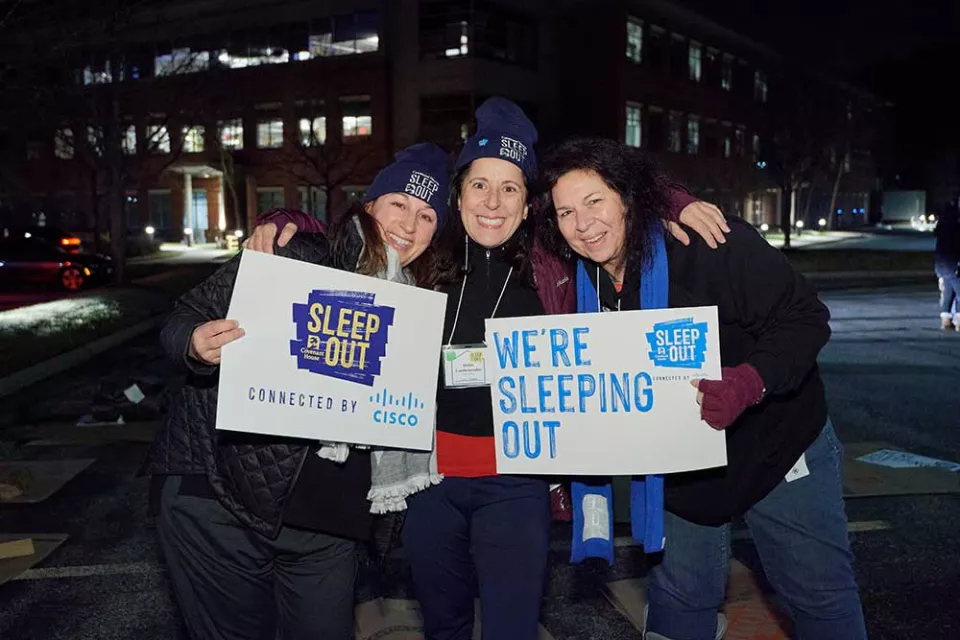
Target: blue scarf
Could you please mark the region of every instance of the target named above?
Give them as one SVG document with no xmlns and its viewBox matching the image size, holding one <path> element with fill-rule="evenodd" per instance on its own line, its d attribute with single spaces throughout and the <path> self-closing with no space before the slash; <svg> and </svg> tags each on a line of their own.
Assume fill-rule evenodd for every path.
<svg viewBox="0 0 960 640">
<path fill-rule="evenodd" d="M 588 557 L 605 558 L 611 566 L 614 560 L 612 483 L 600 486 L 572 482 L 572 501 L 574 513 L 573 541 L 570 562 L 581 562 Z M 664 482 L 662 475 L 650 475 L 631 481 L 631 517 L 633 538 L 643 545 L 646 554 L 661 551 L 664 545 L 664 527 L 663 520 L 664 498 L 663 492 Z M 659 309 L 668 307 L 669 275 L 664 235 L 657 233 L 653 242 L 651 259 L 643 266 L 640 284 L 640 309 Z M 600 311 L 597 290 L 593 285 L 583 261 L 579 261 L 577 269 L 576 280 L 578 313 L 595 313 Z M 586 533 L 593 536 L 601 535 L 584 540 L 584 523 L 589 523 Z M 592 513 L 583 512 L 586 503 Z M 590 498 L 585 504 L 584 498 Z"/>
</svg>

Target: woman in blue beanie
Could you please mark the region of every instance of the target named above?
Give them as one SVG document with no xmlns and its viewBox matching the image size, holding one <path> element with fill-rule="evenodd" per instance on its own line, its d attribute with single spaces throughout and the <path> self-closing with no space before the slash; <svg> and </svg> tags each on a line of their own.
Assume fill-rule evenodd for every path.
<svg viewBox="0 0 960 640">
<path fill-rule="evenodd" d="M 726 430 L 728 465 L 719 469 L 667 475 L 664 495 L 663 479 L 646 478 L 647 490 L 653 485 L 665 507 L 655 545 L 666 539 L 662 562 L 651 569 L 648 581 L 647 640 L 703 640 L 723 637 L 724 619 L 717 614 L 724 601 L 730 551 L 730 520 L 743 516 L 751 532 L 769 581 L 788 604 L 799 640 L 863 640 L 866 635 L 847 533 L 840 475 L 842 447 L 828 418 L 824 388 L 817 366 L 817 356 L 829 337 L 829 313 L 810 284 L 748 224 L 734 219 L 725 245 L 714 252 L 697 240 L 685 247 L 665 235 L 661 222 L 669 216 L 668 193 L 656 172 L 640 151 L 612 141 L 588 138 L 561 143 L 546 157 L 538 206 L 543 242 L 559 255 L 576 258 L 577 312 L 621 311 L 669 307 L 717 306 L 720 325 L 722 380 L 698 382 L 689 399 L 700 403 L 702 419 L 713 429 Z"/>
<path fill-rule="evenodd" d="M 496 475 L 492 407 L 487 380 L 464 380 L 442 363 L 437 405 L 436 455 L 443 482 L 411 497 L 402 534 L 404 552 L 411 566 L 415 592 L 423 611 L 425 640 L 469 640 L 472 636 L 475 597 L 479 589 L 483 640 L 534 640 L 546 581 L 551 503 L 546 479 Z M 518 106 L 505 98 L 490 98 L 477 109 L 477 132 L 467 140 L 456 162 L 450 202 L 455 208 L 439 240 L 440 290 L 448 294 L 443 338 L 444 354 L 475 348 L 484 338 L 485 318 L 570 313 L 577 310 L 571 272 L 566 264 L 542 248 L 535 238 L 528 202 L 529 187 L 538 176 L 535 153 L 538 131 Z M 671 221 L 680 220 L 712 242 L 722 238 L 722 215 L 675 185 L 670 201 Z M 259 228 L 254 235 L 272 242 L 277 229 Z M 280 244 L 297 231 L 293 224 L 281 230 Z M 674 222 L 670 231 L 688 242 L 686 235 Z"/>
<path fill-rule="evenodd" d="M 402 533 L 403 548 L 411 567 L 416 595 L 422 607 L 426 640 L 468 640 L 474 624 L 474 598 L 478 590 L 484 640 L 531 640 L 537 637 L 539 615 L 545 586 L 551 516 L 548 483 L 544 478 L 497 475 L 489 380 L 463 378 L 452 365 L 442 364 L 437 406 L 436 454 L 443 482 L 412 497 Z M 567 266 L 536 243 L 528 197 L 530 186 L 537 177 L 536 128 L 517 105 L 503 98 L 490 98 L 477 109 L 477 132 L 467 140 L 455 164 L 451 200 L 454 211 L 440 246 L 450 251 L 441 289 L 448 297 L 442 342 L 444 363 L 459 360 L 446 357 L 474 349 L 484 340 L 486 318 L 568 313 L 575 310 L 574 288 Z M 684 192 L 677 192 L 676 215 L 694 200 Z"/>
<path fill-rule="evenodd" d="M 180 299 L 160 331 L 165 352 L 182 368 L 186 378 L 173 390 L 170 410 L 151 450 L 144 472 L 154 475 L 153 503 L 158 512 L 157 528 L 179 607 L 190 636 L 197 639 L 322 638 L 326 640 L 353 640 L 353 606 L 358 542 L 370 538 L 373 514 L 402 510 L 407 496 L 440 479 L 430 466 L 430 453 L 353 450 L 342 444 L 322 445 L 302 440 L 216 431 L 217 379 L 223 345 L 242 337 L 243 329 L 225 318 L 240 261 L 238 256 Z M 406 284 L 430 287 L 436 282 L 437 270 L 431 267 L 431 241 L 447 217 L 448 157 L 436 145 L 422 144 L 405 149 L 375 179 L 364 201 L 326 233 L 319 225 L 276 251 L 280 255 Z M 296 218 L 302 225 L 306 221 L 296 213 L 280 210 L 265 216 L 274 221 Z"/>
</svg>

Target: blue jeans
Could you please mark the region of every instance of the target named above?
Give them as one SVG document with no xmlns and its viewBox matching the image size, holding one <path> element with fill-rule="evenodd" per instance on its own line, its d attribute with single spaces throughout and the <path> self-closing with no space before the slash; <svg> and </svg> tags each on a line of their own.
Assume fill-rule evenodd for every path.
<svg viewBox="0 0 960 640">
<path fill-rule="evenodd" d="M 800 640 L 862 640 L 867 636 L 850 550 L 840 472 L 844 452 L 829 420 L 820 435 L 804 454 L 810 475 L 789 482 L 783 481 L 767 496 L 744 514 L 768 580 L 787 604 Z M 696 525 L 667 512 L 665 522 L 666 546 L 662 563 L 652 569 L 648 583 L 649 611 L 647 629 L 674 640 L 714 640 L 716 631 L 717 612 L 724 602 L 730 555 L 730 524 L 717 527 Z"/>
<path fill-rule="evenodd" d="M 940 301 L 941 313 L 953 313 L 957 310 L 956 303 L 960 294 L 960 281 L 955 272 L 951 273 L 945 271 L 939 275 L 942 288 Z"/>
<path fill-rule="evenodd" d="M 411 497 L 402 534 L 404 551 L 411 568 L 415 592 L 422 608 L 425 640 L 471 640 L 474 620 L 474 598 L 479 589 L 483 640 L 535 640 L 538 634 L 539 617 L 545 586 L 551 517 L 548 487 L 544 480 L 509 476 L 477 478 L 446 477 L 441 483 Z"/>
</svg>

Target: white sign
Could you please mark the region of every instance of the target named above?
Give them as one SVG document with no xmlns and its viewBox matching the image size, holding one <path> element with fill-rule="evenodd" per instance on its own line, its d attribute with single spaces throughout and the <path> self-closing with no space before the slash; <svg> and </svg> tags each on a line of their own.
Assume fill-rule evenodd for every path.
<svg viewBox="0 0 960 640">
<path fill-rule="evenodd" d="M 435 405 L 445 294 L 256 252 L 243 252 L 228 317 L 237 320 L 247 335 L 223 348 L 216 427 L 221 429 L 310 439 L 422 450 L 432 449 L 435 420 Z"/>
<path fill-rule="evenodd" d="M 495 319 L 486 321 L 498 473 L 512 474 L 624 475 L 680 472 L 726 465 L 725 434 L 703 423 L 691 380 L 699 378 L 720 379 L 721 371 L 717 311 L 715 307 Z"/>
</svg>

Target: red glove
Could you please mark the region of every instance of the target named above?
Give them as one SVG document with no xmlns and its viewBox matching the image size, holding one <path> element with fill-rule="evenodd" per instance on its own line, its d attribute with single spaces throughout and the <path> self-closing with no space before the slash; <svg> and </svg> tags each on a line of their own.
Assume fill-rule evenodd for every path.
<svg viewBox="0 0 960 640">
<path fill-rule="evenodd" d="M 564 486 L 560 485 L 550 491 L 552 517 L 554 521 L 569 522 L 572 520 L 572 511 L 569 494 Z"/>
<path fill-rule="evenodd" d="M 720 430 L 728 427 L 749 407 L 761 401 L 764 391 L 764 383 L 756 369 L 747 363 L 735 367 L 722 369 L 722 379 L 718 381 L 708 380 L 700 380 L 697 386 L 702 395 L 701 406 L 701 418 L 715 429 Z"/>
</svg>

